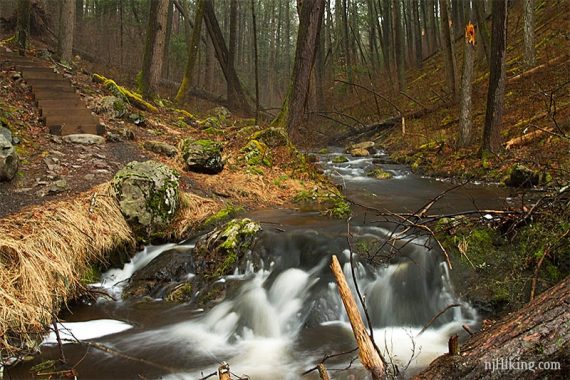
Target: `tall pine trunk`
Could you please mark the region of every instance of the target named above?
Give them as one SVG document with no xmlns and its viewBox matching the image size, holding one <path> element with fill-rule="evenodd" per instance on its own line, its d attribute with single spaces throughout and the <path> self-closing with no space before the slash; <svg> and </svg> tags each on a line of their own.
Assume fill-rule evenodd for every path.
<svg viewBox="0 0 570 380">
<path fill-rule="evenodd" d="M 455 59 L 453 52 L 453 42 L 448 9 L 448 4 L 447 0 L 439 0 L 441 15 L 441 28 L 442 42 L 445 62 L 447 87 L 454 100 L 456 99 L 456 79 L 457 75 Z"/>
<path fill-rule="evenodd" d="M 75 17 L 76 5 L 74 0 L 63 0 L 60 5 L 61 7 L 61 14 L 59 26 L 58 53 L 61 61 L 65 63 L 70 63 L 72 59 L 73 40 L 74 36 Z"/>
<path fill-rule="evenodd" d="M 535 54 L 534 21 L 534 0 L 524 0 L 524 54 L 525 64 L 527 67 L 531 67 L 535 65 Z"/>
<path fill-rule="evenodd" d="M 19 53 L 21 56 L 25 56 L 27 41 L 30 31 L 30 20 L 31 4 L 31 0 L 19 0 L 18 4 L 17 13 L 17 33 L 16 31 Z"/>
<path fill-rule="evenodd" d="M 307 99 L 311 72 L 315 59 L 317 46 L 324 10 L 325 0 L 318 0 L 310 1 L 306 0 L 301 3 L 299 14 L 299 25 L 294 64 L 293 71 L 287 95 L 283 103 L 280 113 L 272 123 L 273 126 L 285 128 L 292 139 L 297 141 L 300 137 L 300 122 L 303 116 L 304 107 Z"/>
<path fill-rule="evenodd" d="M 403 91 L 405 88 L 405 62 L 404 39 L 402 22 L 402 18 L 401 5 L 399 0 L 392 0 L 392 16 L 395 40 L 395 46 L 397 77 L 398 81 L 399 91 Z"/>
<path fill-rule="evenodd" d="M 158 90 L 158 86 L 162 70 L 163 63 L 167 22 L 168 7 L 169 1 L 150 1 L 149 14 L 149 19 L 147 27 L 145 48 L 143 60 L 141 87 L 142 95 L 146 98 L 151 98 L 155 96 Z"/>
<path fill-rule="evenodd" d="M 200 43 L 201 29 L 204 11 L 204 0 L 198 0 L 196 6 L 194 21 L 194 25 L 190 39 L 187 43 L 187 51 L 188 56 L 186 65 L 184 75 L 179 88 L 175 99 L 178 104 L 182 103 L 185 99 L 191 87 L 193 78 L 192 77 L 196 61 L 199 44 Z"/>
<path fill-rule="evenodd" d="M 492 31 L 490 69 L 489 85 L 487 99 L 487 104 L 483 137 L 482 154 L 484 158 L 487 153 L 496 153 L 499 151 L 501 144 L 499 128 L 502 118 L 505 83 L 505 60 L 507 37 L 507 0 L 494 0 L 492 4 Z"/>
<path fill-rule="evenodd" d="M 470 41 L 469 35 L 469 30 L 466 30 L 466 35 L 464 51 L 464 57 L 463 70 L 461 84 L 461 98 L 459 124 L 459 134 L 458 147 L 464 147 L 470 144 L 472 132 L 472 80 L 475 51 L 475 40 Z M 473 37 L 475 37 L 474 28 L 473 29 Z"/>
</svg>

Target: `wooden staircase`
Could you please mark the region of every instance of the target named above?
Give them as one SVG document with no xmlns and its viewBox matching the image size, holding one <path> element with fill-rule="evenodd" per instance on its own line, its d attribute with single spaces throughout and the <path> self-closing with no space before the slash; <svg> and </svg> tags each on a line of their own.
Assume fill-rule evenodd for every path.
<svg viewBox="0 0 570 380">
<path fill-rule="evenodd" d="M 105 131 L 104 127 L 96 116 L 91 113 L 82 100 L 79 94 L 72 85 L 69 79 L 56 72 L 43 61 L 29 57 L 23 57 L 0 48 L 0 67 L 6 69 L 10 68 L 20 72 L 23 78 L 31 88 L 35 104 L 39 111 L 41 116 L 40 120 L 46 125 L 50 133 L 56 135 L 85 134 L 93 134 L 102 135 Z"/>
</svg>

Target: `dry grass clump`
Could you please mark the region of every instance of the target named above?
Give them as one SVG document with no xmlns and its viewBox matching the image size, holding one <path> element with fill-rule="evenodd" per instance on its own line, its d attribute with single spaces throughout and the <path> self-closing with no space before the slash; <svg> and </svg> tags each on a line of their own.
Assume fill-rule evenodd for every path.
<svg viewBox="0 0 570 380">
<path fill-rule="evenodd" d="M 44 331 L 46 325 L 51 322 L 53 312 L 61 304 L 66 302 L 77 291 L 80 279 L 92 262 L 105 260 L 106 255 L 115 250 L 135 247 L 132 232 L 122 215 L 114 197 L 109 194 L 109 184 L 103 184 L 73 200 L 45 204 L 40 208 L 36 207 L 0 220 L 0 349 L 3 354 L 13 355 L 19 351 L 33 346 L 34 336 Z"/>
<path fill-rule="evenodd" d="M 181 192 L 180 196 L 181 200 L 180 207 L 175 218 L 172 222 L 169 231 L 164 238 L 175 240 L 179 240 L 187 236 L 188 231 L 198 226 L 209 216 L 216 213 L 218 211 L 223 207 L 223 203 L 207 198 L 201 197 L 192 193 Z"/>
</svg>

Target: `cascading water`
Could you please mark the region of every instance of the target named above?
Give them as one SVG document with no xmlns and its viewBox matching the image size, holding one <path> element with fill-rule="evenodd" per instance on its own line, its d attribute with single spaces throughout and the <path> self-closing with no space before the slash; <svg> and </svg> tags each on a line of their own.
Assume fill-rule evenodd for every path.
<svg viewBox="0 0 570 380">
<path fill-rule="evenodd" d="M 82 361 L 80 372 L 83 378 L 136 378 L 139 373 L 146 378 L 200 378 L 214 371 L 222 361 L 229 362 L 233 373 L 247 375 L 253 379 L 298 379 L 305 370 L 317 364 L 325 354 L 349 351 L 355 347 L 354 338 L 328 266 L 332 254 L 338 255 L 349 283 L 355 292 L 350 263 L 350 250 L 345 223 L 289 211 L 262 211 L 265 224 L 248 264 L 232 275 L 222 279 L 227 288 L 226 299 L 206 312 L 196 308 L 191 304 L 173 306 L 156 299 L 143 302 L 124 301 L 116 302 L 103 300 L 76 312 L 75 320 L 82 321 L 97 318 L 112 318 L 130 323 L 115 325 L 109 335 L 96 339 L 118 351 L 143 360 L 142 364 L 125 361 L 116 356 L 95 352 L 90 353 L 90 359 Z M 410 375 L 447 351 L 448 336 L 462 332 L 462 326 L 478 323 L 475 310 L 455 297 L 446 265 L 439 251 L 430 248 L 425 238 L 410 236 L 394 243 L 398 252 L 387 257 L 381 265 L 371 265 L 363 255 L 354 254 L 354 271 L 360 290 L 364 294 L 376 341 L 385 356 L 401 370 L 408 367 Z M 326 171 L 340 182 L 362 202 L 382 197 L 386 187 L 400 190 L 390 194 L 389 200 L 397 208 L 417 208 L 408 201 L 415 191 L 401 191 L 419 181 L 424 195 L 414 203 L 423 204 L 442 187 L 440 183 L 410 176 L 404 167 L 387 166 L 396 176 L 388 182 L 372 180 L 363 175 L 375 158 L 352 160 L 344 164 L 331 164 L 333 154 L 322 158 Z M 168 249 L 191 252 L 193 245 L 171 245 L 148 248 L 138 254 L 121 270 L 114 270 L 104 275 L 102 285 L 118 295 L 123 285 L 134 272 Z M 359 222 L 362 218 L 356 217 L 351 228 L 351 241 L 383 242 L 393 235 L 390 226 Z M 353 352 L 327 361 L 332 378 L 367 378 L 366 371 L 350 361 L 357 355 Z M 452 304 L 460 305 L 450 308 L 432 323 L 425 332 L 419 332 L 436 314 Z M 86 351 L 67 349 L 68 358 L 81 357 Z M 303 378 L 319 378 L 314 372 Z M 319 227 L 308 228 L 307 220 Z M 464 195 L 469 204 L 473 194 Z M 457 208 L 459 197 L 451 201 Z M 273 229 L 275 223 L 280 225 L 279 230 Z M 351 369 L 335 371 L 347 367 Z"/>
</svg>

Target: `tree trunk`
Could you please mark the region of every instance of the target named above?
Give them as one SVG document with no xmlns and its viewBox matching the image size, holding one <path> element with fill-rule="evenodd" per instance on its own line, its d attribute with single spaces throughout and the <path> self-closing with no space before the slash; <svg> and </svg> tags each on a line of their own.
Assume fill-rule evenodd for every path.
<svg viewBox="0 0 570 380">
<path fill-rule="evenodd" d="M 524 54 L 525 64 L 527 68 L 531 67 L 535 65 L 535 52 L 534 29 L 534 0 L 524 0 Z"/>
<path fill-rule="evenodd" d="M 19 55 L 24 56 L 26 49 L 27 39 L 30 33 L 30 20 L 31 4 L 31 0 L 18 0 L 17 17 L 17 38 L 19 53 Z"/>
<path fill-rule="evenodd" d="M 428 368 L 416 376 L 415 379 L 462 379 L 466 380 L 485 379 L 564 379 L 570 364 L 570 330 L 567 325 L 570 318 L 570 277 L 567 277 L 557 285 L 543 293 L 537 298 L 519 310 L 506 316 L 489 328 L 479 332 L 465 342 L 459 356 L 444 355 L 432 362 Z"/>
<path fill-rule="evenodd" d="M 485 156 L 486 152 L 496 153 L 499 151 L 501 142 L 500 139 L 499 128 L 502 118 L 505 83 L 505 60 L 507 37 L 507 12 L 508 4 L 507 0 L 494 0 L 492 4 L 492 35 L 489 84 L 484 128 L 483 135 L 482 155 Z"/>
<path fill-rule="evenodd" d="M 230 107 L 241 111 L 246 114 L 253 114 L 246 95 L 233 65 L 229 65 L 229 53 L 221 30 L 214 11 L 212 0 L 204 0 L 204 18 L 208 32 L 213 43 L 217 59 L 222 69 L 226 82 L 231 86 L 231 93 L 228 93 L 228 103 Z"/>
<path fill-rule="evenodd" d="M 392 16 L 395 41 L 394 48 L 395 46 L 397 76 L 398 80 L 399 91 L 405 91 L 405 61 L 404 40 L 402 22 L 402 18 L 401 5 L 399 0 L 392 0 Z"/>
<path fill-rule="evenodd" d="M 464 52 L 464 60 L 461 87 L 461 98 L 459 124 L 459 134 L 458 147 L 464 147 L 470 144 L 471 140 L 472 122 L 472 78 L 474 62 L 475 48 L 475 40 L 470 41 L 469 37 L 471 24 L 469 24 L 466 31 L 466 38 Z M 473 38 L 475 38 L 475 33 L 473 27 Z"/>
<path fill-rule="evenodd" d="M 315 59 L 317 43 L 319 36 L 323 17 L 325 0 L 318 0 L 310 1 L 306 0 L 301 3 L 299 15 L 299 26 L 293 71 L 287 95 L 283 103 L 280 113 L 272 123 L 272 125 L 286 129 L 290 137 L 294 140 L 300 138 L 299 133 L 299 125 L 304 113 L 303 111 L 307 97 L 311 72 Z"/>
<path fill-rule="evenodd" d="M 149 17 L 147 26 L 145 48 L 144 53 L 142 70 L 141 91 L 144 98 L 152 98 L 156 95 L 162 71 L 165 43 L 167 18 L 169 1 L 160 1 L 154 0 L 150 2 L 149 13 Z"/>
<path fill-rule="evenodd" d="M 444 54 L 446 73 L 446 78 L 447 86 L 454 100 L 456 99 L 456 67 L 452 44 L 453 44 L 452 38 L 450 21 L 448 9 L 448 4 L 446 0 L 439 0 L 441 15 L 441 24 L 442 46 Z"/>
<path fill-rule="evenodd" d="M 412 6 L 412 11 L 413 21 L 415 40 L 415 52 L 416 66 L 421 69 L 423 59 L 422 38 L 422 34 L 421 23 L 418 0 L 413 0 L 411 4 Z"/>
<path fill-rule="evenodd" d="M 366 369 L 370 371 L 373 379 L 378 380 L 384 378 L 384 367 L 383 362 L 379 354 L 376 350 L 364 324 L 357 305 L 349 287 L 337 257 L 333 254 L 330 266 L 340 295 L 349 319 L 359 350 L 359 357 L 362 364 Z"/>
<path fill-rule="evenodd" d="M 489 64 L 490 56 L 490 41 L 489 31 L 487 26 L 484 8 L 483 4 L 479 1 L 474 1 L 473 5 L 476 15 L 477 21 L 477 25 L 479 33 L 478 41 L 480 41 L 484 51 L 487 62 Z"/>
<path fill-rule="evenodd" d="M 74 0 L 63 0 L 61 3 L 61 14 L 59 26 L 58 53 L 61 61 L 65 63 L 70 63 L 72 59 L 73 39 L 74 35 L 75 17 L 76 4 Z"/>
<path fill-rule="evenodd" d="M 176 96 L 175 101 L 181 105 L 187 96 L 192 85 L 192 78 L 197 56 L 198 49 L 200 41 L 201 29 L 204 12 L 204 0 L 198 0 L 196 6 L 194 25 L 190 39 L 187 43 L 187 48 L 188 56 L 184 75 Z"/>
<path fill-rule="evenodd" d="M 238 5 L 237 0 L 231 0 L 230 3 L 229 27 L 228 50 L 228 65 L 235 68 L 235 57 L 237 36 L 236 33 L 237 25 L 238 9 Z M 231 103 L 230 99 L 234 99 L 238 96 L 235 92 L 234 84 L 229 81 L 227 83 L 227 93 L 228 99 Z"/>
<path fill-rule="evenodd" d="M 348 5 L 347 0 L 342 0 L 342 26 L 343 38 L 342 36 L 345 62 L 346 76 L 349 82 L 353 82 L 352 63 L 350 47 L 349 29 L 348 18 Z"/>
<path fill-rule="evenodd" d="M 259 78 L 258 55 L 257 29 L 257 27 L 255 8 L 255 0 L 251 0 L 252 23 L 253 31 L 252 30 L 253 36 L 254 59 L 255 81 L 255 96 L 256 98 L 255 119 L 256 125 L 258 121 L 260 105 L 259 100 Z"/>
</svg>

